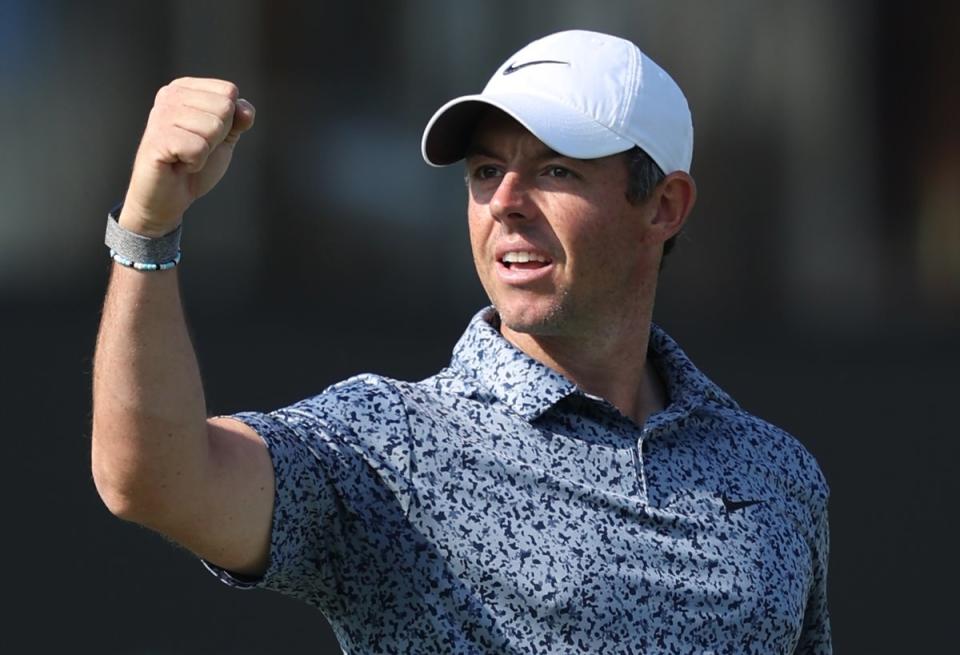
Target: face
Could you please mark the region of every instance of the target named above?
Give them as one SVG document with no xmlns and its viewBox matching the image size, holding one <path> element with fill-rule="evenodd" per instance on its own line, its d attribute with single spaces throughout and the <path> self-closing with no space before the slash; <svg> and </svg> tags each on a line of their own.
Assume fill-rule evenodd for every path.
<svg viewBox="0 0 960 655">
<path fill-rule="evenodd" d="M 632 321 L 651 309 L 661 242 L 654 243 L 647 225 L 657 210 L 651 201 L 635 205 L 627 201 L 627 168 L 624 154 L 589 160 L 572 159 L 557 154 L 505 114 L 491 111 L 478 123 L 466 161 L 469 192 L 468 211 L 470 237 L 475 265 L 482 285 L 501 316 L 503 326 L 515 332 L 547 336 L 584 336 Z"/>
</svg>

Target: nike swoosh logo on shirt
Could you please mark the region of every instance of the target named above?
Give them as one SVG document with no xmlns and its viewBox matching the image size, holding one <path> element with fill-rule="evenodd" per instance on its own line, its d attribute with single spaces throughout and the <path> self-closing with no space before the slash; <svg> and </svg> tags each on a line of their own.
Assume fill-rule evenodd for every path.
<svg viewBox="0 0 960 655">
<path fill-rule="evenodd" d="M 543 64 L 555 64 L 570 65 L 569 62 L 553 60 L 536 60 L 518 64 L 511 63 L 503 72 L 503 75 L 509 75 L 519 70 L 529 66 Z"/>
<path fill-rule="evenodd" d="M 765 501 L 761 499 L 735 500 L 731 499 L 724 494 L 721 495 L 721 499 L 728 514 Z"/>
</svg>

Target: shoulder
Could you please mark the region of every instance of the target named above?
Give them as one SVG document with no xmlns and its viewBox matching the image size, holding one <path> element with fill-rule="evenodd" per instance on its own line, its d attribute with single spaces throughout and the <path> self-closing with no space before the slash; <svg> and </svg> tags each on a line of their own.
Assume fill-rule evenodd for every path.
<svg viewBox="0 0 960 655">
<path fill-rule="evenodd" d="M 298 425 L 311 429 L 355 434 L 367 432 L 374 428 L 378 431 L 392 427 L 397 428 L 402 425 L 404 414 L 404 402 L 396 381 L 375 374 L 360 374 L 332 385 L 317 394 L 270 413 L 273 417 L 292 426 Z"/>
<path fill-rule="evenodd" d="M 775 481 L 783 493 L 802 503 L 816 513 L 823 511 L 829 499 L 830 489 L 822 470 L 816 459 L 797 437 L 780 427 L 736 406 L 724 406 L 709 413 L 708 420 L 716 421 L 720 430 L 726 435 L 736 458 L 749 464 L 751 468 L 768 479 Z"/>
<path fill-rule="evenodd" d="M 274 412 L 277 418 L 289 422 L 304 422 L 325 425 L 337 425 L 351 432 L 361 432 L 406 429 L 409 415 L 430 412 L 431 408 L 443 409 L 473 395 L 473 387 L 453 369 L 447 368 L 421 381 L 405 381 L 369 373 L 360 374 L 332 385 L 316 395 Z"/>
</svg>

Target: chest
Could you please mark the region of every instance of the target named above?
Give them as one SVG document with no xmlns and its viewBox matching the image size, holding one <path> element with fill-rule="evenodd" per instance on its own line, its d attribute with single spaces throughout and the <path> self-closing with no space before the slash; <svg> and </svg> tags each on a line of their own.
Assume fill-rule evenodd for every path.
<svg viewBox="0 0 960 655">
<path fill-rule="evenodd" d="M 506 624 L 532 622 L 554 633 L 625 629 L 638 639 L 681 634 L 705 644 L 741 632 L 778 634 L 788 643 L 799 631 L 810 574 L 810 556 L 804 536 L 801 513 L 755 465 L 730 456 L 708 435 L 686 440 L 684 448 L 665 438 L 645 443 L 642 433 L 616 427 L 555 424 L 534 434 L 512 431 L 508 418 L 486 422 L 485 430 L 460 432 L 419 460 L 416 501 L 408 518 L 417 531 L 427 536 L 443 556 L 444 566 L 500 612 Z"/>
</svg>

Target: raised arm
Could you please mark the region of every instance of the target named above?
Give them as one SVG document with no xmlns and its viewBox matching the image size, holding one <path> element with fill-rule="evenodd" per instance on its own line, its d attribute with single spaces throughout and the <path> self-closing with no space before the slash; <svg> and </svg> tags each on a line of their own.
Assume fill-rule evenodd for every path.
<svg viewBox="0 0 960 655">
<path fill-rule="evenodd" d="M 177 270 L 141 271 L 114 263 L 104 306 L 94 363 L 92 470 L 99 494 L 113 514 L 152 528 L 216 564 L 241 573 L 262 573 L 267 563 L 273 496 L 273 469 L 265 446 L 253 430 L 241 423 L 225 419 L 208 420 L 200 375 L 181 306 Z M 156 239 L 174 230 L 193 201 L 214 187 L 225 173 L 240 135 L 253 125 L 254 106 L 238 97 L 237 86 L 221 80 L 182 78 L 159 90 L 138 151 L 119 222 L 125 230 Z"/>
</svg>

